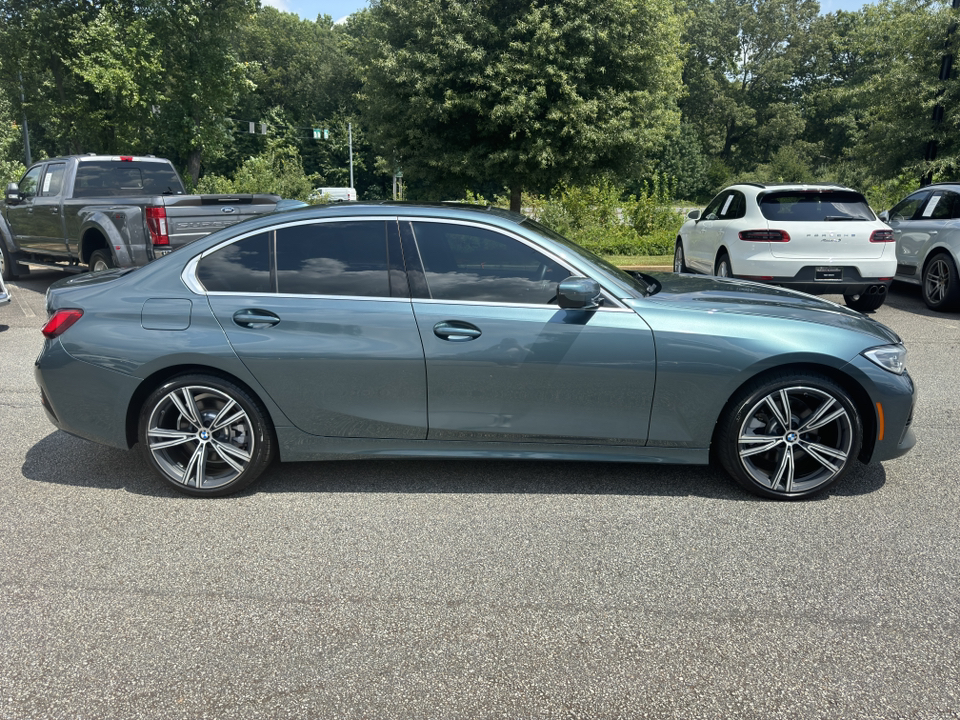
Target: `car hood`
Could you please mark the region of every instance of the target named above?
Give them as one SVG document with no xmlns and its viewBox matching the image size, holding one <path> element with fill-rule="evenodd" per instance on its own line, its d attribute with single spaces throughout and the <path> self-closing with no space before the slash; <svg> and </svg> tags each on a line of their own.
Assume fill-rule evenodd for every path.
<svg viewBox="0 0 960 720">
<path fill-rule="evenodd" d="M 858 312 L 821 298 L 796 291 L 743 280 L 670 273 L 651 273 L 644 276 L 655 281 L 659 289 L 648 297 L 627 302 L 642 316 L 644 305 L 653 304 L 665 307 L 679 307 L 704 312 L 781 318 L 832 326 L 862 333 L 888 343 L 901 343 L 899 336 L 888 327 Z"/>
</svg>

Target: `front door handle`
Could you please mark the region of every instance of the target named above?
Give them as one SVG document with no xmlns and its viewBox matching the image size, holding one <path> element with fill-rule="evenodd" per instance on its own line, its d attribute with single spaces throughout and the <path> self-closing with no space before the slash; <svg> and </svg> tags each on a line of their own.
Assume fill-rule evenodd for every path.
<svg viewBox="0 0 960 720">
<path fill-rule="evenodd" d="M 255 309 L 244 309 L 236 312 L 233 316 L 234 323 L 242 327 L 253 329 L 261 329 L 276 325 L 280 322 L 280 318 L 273 313 L 265 310 Z"/>
<path fill-rule="evenodd" d="M 434 326 L 434 333 L 439 339 L 455 342 L 466 342 L 480 337 L 482 333 L 480 329 L 473 325 L 467 322 L 451 320 L 452 321 L 441 321 Z"/>
</svg>

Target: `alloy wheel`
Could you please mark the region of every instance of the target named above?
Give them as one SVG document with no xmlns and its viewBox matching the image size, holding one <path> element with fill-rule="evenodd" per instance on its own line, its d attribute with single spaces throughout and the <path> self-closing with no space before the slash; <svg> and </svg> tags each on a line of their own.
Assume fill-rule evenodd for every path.
<svg viewBox="0 0 960 720">
<path fill-rule="evenodd" d="M 945 259 L 941 257 L 936 257 L 930 263 L 923 278 L 924 288 L 924 293 L 929 303 L 936 305 L 942 303 L 946 297 L 949 291 L 950 269 Z"/>
<path fill-rule="evenodd" d="M 163 473 L 173 481 L 185 487 L 206 490 L 218 488 L 233 482 L 247 469 L 253 459 L 255 449 L 254 430 L 250 417 L 237 401 L 218 389 L 199 385 L 187 385 L 175 389 L 160 398 L 151 411 L 146 431 L 146 443 L 153 458 Z"/>
<path fill-rule="evenodd" d="M 747 412 L 738 432 L 737 449 L 740 465 L 758 485 L 775 493 L 790 495 L 809 492 L 832 481 L 847 465 L 851 457 L 855 435 L 853 421 L 843 403 L 829 392 L 814 387 L 793 386 L 778 389 L 760 398 Z"/>
</svg>

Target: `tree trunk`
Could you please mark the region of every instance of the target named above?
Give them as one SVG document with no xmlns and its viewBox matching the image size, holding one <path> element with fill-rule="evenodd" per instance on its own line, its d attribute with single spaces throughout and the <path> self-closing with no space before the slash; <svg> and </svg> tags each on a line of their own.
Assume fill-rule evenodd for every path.
<svg viewBox="0 0 960 720">
<path fill-rule="evenodd" d="M 510 210 L 519 213 L 521 212 L 521 204 L 522 190 L 519 185 L 516 185 L 511 188 L 510 197 Z"/>
<path fill-rule="evenodd" d="M 202 149 L 198 148 L 191 152 L 188 161 L 188 170 L 194 186 L 198 183 L 201 165 Z"/>
</svg>

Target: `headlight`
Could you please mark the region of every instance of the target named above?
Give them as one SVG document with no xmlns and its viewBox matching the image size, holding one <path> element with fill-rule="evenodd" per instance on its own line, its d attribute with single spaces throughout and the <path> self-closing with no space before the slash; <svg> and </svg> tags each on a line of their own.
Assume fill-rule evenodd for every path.
<svg viewBox="0 0 960 720">
<path fill-rule="evenodd" d="M 864 351 L 862 355 L 883 369 L 901 376 L 906 370 L 905 364 L 907 353 L 906 349 L 901 345 L 885 345 Z"/>
</svg>

